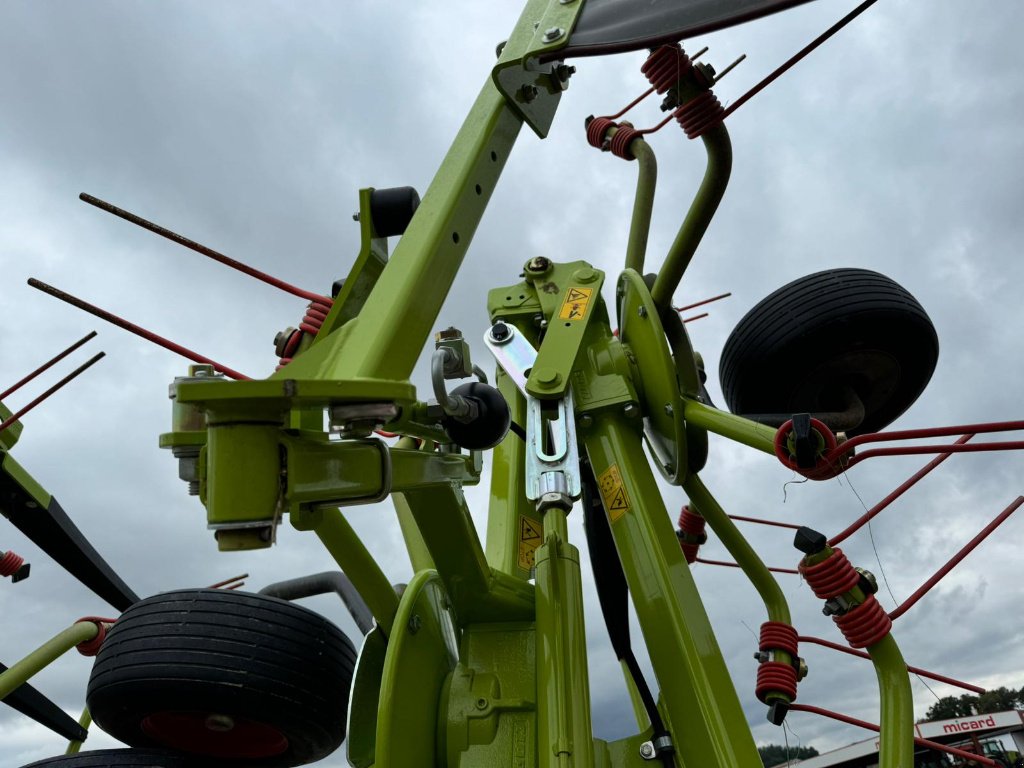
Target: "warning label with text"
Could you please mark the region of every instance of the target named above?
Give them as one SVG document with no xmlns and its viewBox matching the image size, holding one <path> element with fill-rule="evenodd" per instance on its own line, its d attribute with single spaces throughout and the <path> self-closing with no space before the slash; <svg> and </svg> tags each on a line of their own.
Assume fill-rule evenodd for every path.
<svg viewBox="0 0 1024 768">
<path fill-rule="evenodd" d="M 584 318 L 593 293 L 594 288 L 582 288 L 570 287 L 567 292 L 566 297 L 559 313 L 559 318 L 563 320 L 580 320 Z"/>
<path fill-rule="evenodd" d="M 543 541 L 542 526 L 540 522 L 521 515 L 519 521 L 518 551 L 517 562 L 518 566 L 525 570 L 530 570 L 534 567 L 536 550 Z"/>
<path fill-rule="evenodd" d="M 630 508 L 630 504 L 626 489 L 617 465 L 613 464 L 598 477 L 598 484 L 603 503 L 611 521 L 615 522 L 623 516 Z"/>
</svg>

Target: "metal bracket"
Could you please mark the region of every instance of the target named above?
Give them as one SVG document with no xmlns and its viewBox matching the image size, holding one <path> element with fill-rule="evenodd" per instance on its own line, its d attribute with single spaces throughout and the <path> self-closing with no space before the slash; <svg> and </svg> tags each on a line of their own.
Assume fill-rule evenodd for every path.
<svg viewBox="0 0 1024 768">
<path fill-rule="evenodd" d="M 572 501 L 579 498 L 582 490 L 573 398 L 571 388 L 566 388 L 563 397 L 553 401 L 542 401 L 529 394 L 526 389 L 527 373 L 534 365 L 537 353 L 521 333 L 512 325 L 500 322 L 494 324 L 483 339 L 499 364 L 527 400 L 526 445 L 526 496 L 542 509 L 555 504 L 570 506 Z M 552 407 L 557 411 L 553 419 L 549 414 Z"/>
</svg>

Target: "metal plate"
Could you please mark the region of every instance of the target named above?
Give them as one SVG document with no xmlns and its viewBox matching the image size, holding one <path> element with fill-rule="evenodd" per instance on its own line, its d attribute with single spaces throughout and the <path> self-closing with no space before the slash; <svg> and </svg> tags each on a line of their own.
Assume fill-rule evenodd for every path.
<svg viewBox="0 0 1024 768">
<path fill-rule="evenodd" d="M 432 763 L 436 754 L 438 723 L 442 687 L 457 662 L 458 646 L 456 629 L 450 613 L 449 601 L 440 578 L 435 571 L 420 571 L 403 592 L 387 648 L 380 690 L 375 755 L 377 765 L 392 768 L 418 768 Z"/>
<path fill-rule="evenodd" d="M 683 417 L 683 407 L 674 363 L 656 306 L 643 279 L 635 270 L 627 269 L 620 275 L 619 288 L 621 295 L 619 325 L 619 338 L 633 354 L 642 377 L 638 391 L 642 391 L 642 407 L 645 419 L 645 435 L 656 465 L 668 482 L 679 485 L 685 477 L 687 459 Z"/>
<path fill-rule="evenodd" d="M 626 52 L 679 41 L 684 38 L 705 34 L 749 21 L 805 3 L 810 0 L 587 0 L 572 33 L 567 47 L 558 52 L 559 57 L 589 56 Z"/>
</svg>

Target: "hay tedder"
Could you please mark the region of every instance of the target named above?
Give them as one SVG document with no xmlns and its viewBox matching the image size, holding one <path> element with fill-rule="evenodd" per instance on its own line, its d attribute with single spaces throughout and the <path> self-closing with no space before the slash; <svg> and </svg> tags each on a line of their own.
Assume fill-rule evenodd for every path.
<svg viewBox="0 0 1024 768">
<path fill-rule="evenodd" d="M 870 5 L 861 6 L 726 110 L 712 92 L 723 73 L 687 54 L 678 42 L 793 6 L 800 0 L 716 0 L 654 3 L 631 0 L 529 0 L 422 201 L 413 188 L 363 189 L 358 196 L 362 247 L 346 277 L 321 295 L 290 286 L 102 200 L 83 194 L 84 201 L 309 300 L 302 323 L 276 339 L 280 366 L 267 378 L 253 379 L 164 340 L 38 280 L 33 286 L 191 357 L 194 365 L 171 385 L 173 430 L 160 436 L 224 552 L 270 547 L 282 522 L 317 535 L 341 571 L 277 582 L 254 594 L 225 586 L 171 591 L 140 599 L 91 546 L 56 500 L 13 458 L 24 412 L 0 407 L 0 511 L 8 521 L 116 610 L 117 616 L 82 619 L 0 674 L 0 698 L 72 742 L 67 754 L 32 763 L 32 768 L 298 766 L 324 759 L 345 743 L 348 763 L 359 768 L 402 766 L 585 768 L 655 764 L 693 768 L 755 768 L 761 764 L 751 731 L 690 570 L 710 532 L 721 542 L 763 600 L 767 615 L 756 645 L 756 694 L 775 726 L 798 710 L 853 720 L 797 701 L 798 683 L 808 673 L 798 646 L 813 642 L 871 658 L 878 676 L 880 709 L 878 729 L 882 768 L 912 768 L 916 748 L 908 668 L 890 630 L 893 622 L 1024 501 L 1019 497 L 895 612 L 881 608 L 874 575 L 851 564 L 838 545 L 953 453 L 1024 447 L 972 437 L 1023 428 L 1021 421 L 882 433 L 925 390 L 937 362 L 938 340 L 932 321 L 912 294 L 884 274 L 854 267 L 820 271 L 780 287 L 747 313 L 726 342 L 719 373 L 728 411 L 710 401 L 704 365 L 672 300 L 725 191 L 733 162 L 726 119 L 747 99 Z M 482 339 L 437 326 L 439 313 L 521 128 L 546 136 L 563 92 L 589 56 L 649 49 L 642 76 L 668 116 L 707 151 L 706 172 L 675 239 L 654 272 L 646 257 L 657 169 L 648 129 L 637 129 L 618 114 L 588 119 L 585 138 L 597 150 L 633 163 L 639 175 L 623 270 L 613 277 L 585 262 L 530 258 L 515 281 L 487 293 L 490 326 Z M 702 480 L 710 433 L 772 456 L 806 479 L 828 480 L 874 456 L 919 453 L 936 457 L 887 499 L 837 535 L 793 524 L 799 571 L 851 647 L 799 634 L 776 578 Z M 636 714 L 635 735 L 607 742 L 593 735 L 580 550 L 569 539 L 568 517 L 581 515 L 600 608 Z M 409 584 L 394 586 L 345 518 L 346 507 L 392 499 L 415 573 Z M 95 658 L 82 719 L 77 723 L 28 682 L 42 668 L 75 647 Z M 362 635 L 357 645 L 325 617 L 291 600 L 328 591 L 341 595 Z M 487 533 L 480 541 L 462 489 L 479 483 L 484 462 L 492 464 Z M 434 331 L 429 398 L 409 383 L 413 368 Z M 91 722 L 130 747 L 80 752 Z M 680 487 L 689 500 L 675 526 L 658 483 Z M 633 652 L 628 605 L 631 600 L 654 678 Z M 9 551 L 0 558 L 0 573 L 17 581 L 29 575 L 23 560 Z M 497 365 L 491 382 L 481 361 L 485 350 Z"/>
</svg>

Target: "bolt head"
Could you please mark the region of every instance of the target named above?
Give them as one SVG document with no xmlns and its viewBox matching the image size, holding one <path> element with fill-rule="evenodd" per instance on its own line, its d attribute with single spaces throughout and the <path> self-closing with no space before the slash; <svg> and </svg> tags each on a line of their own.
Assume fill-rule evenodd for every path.
<svg viewBox="0 0 1024 768">
<path fill-rule="evenodd" d="M 652 744 L 646 742 L 641 745 L 640 750 L 641 756 L 645 759 L 649 759 L 654 756 L 654 748 Z"/>
<path fill-rule="evenodd" d="M 492 341 L 499 343 L 506 341 L 511 337 L 512 333 L 511 329 L 504 322 L 498 321 L 491 326 L 489 334 Z"/>
<path fill-rule="evenodd" d="M 579 420 L 579 425 L 583 428 L 590 428 L 593 424 L 593 418 L 589 415 L 582 415 Z"/>
<path fill-rule="evenodd" d="M 564 29 L 557 27 L 552 27 L 545 31 L 542 40 L 546 43 L 551 43 L 556 41 L 563 37 L 565 33 Z"/>
<path fill-rule="evenodd" d="M 534 100 L 538 94 L 538 89 L 532 85 L 525 85 L 520 88 L 519 93 L 520 97 L 523 101 L 528 103 Z"/>
<path fill-rule="evenodd" d="M 628 418 L 634 418 L 640 416 L 640 409 L 637 404 L 633 403 L 629 403 L 624 406 L 623 410 L 623 414 Z"/>
<path fill-rule="evenodd" d="M 526 269 L 531 272 L 545 272 L 550 268 L 551 264 L 550 260 L 547 257 L 539 256 L 531 259 L 527 262 Z"/>
<path fill-rule="evenodd" d="M 549 368 L 542 368 L 534 372 L 534 377 L 539 384 L 546 386 L 552 386 L 558 383 L 560 376 L 557 371 Z"/>
<path fill-rule="evenodd" d="M 646 307 L 641 305 L 638 309 L 638 316 L 642 318 L 646 318 L 648 313 Z"/>
</svg>

